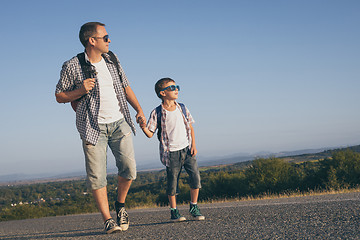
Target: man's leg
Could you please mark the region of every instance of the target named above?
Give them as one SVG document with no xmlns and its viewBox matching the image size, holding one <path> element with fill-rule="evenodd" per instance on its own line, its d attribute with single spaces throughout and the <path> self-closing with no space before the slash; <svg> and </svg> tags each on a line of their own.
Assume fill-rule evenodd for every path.
<svg viewBox="0 0 360 240">
<path fill-rule="evenodd" d="M 106 165 L 107 147 L 107 138 L 106 125 L 102 124 L 99 124 L 100 130 L 100 134 L 99 139 L 96 145 L 93 145 L 83 140 L 83 148 L 85 156 L 86 169 L 87 175 L 87 181 L 88 185 L 92 190 L 93 196 L 96 202 L 98 208 L 104 220 L 105 221 L 111 218 L 109 210 L 108 200 L 107 193 Z"/>
<path fill-rule="evenodd" d="M 117 201 L 120 203 L 125 203 L 125 202 L 127 195 L 128 192 L 131 185 L 132 181 L 131 179 L 127 179 L 123 177 L 119 176 L 118 177 L 118 190 Z"/>
<path fill-rule="evenodd" d="M 118 176 L 118 189 L 117 200 L 115 203 L 115 208 L 117 216 L 117 222 L 120 227 L 122 231 L 126 231 L 128 229 L 129 225 L 129 219 L 128 214 L 125 208 L 125 202 L 129 188 L 133 180 L 124 178 L 125 177 Z"/>
<path fill-rule="evenodd" d="M 107 193 L 106 165 L 107 147 L 108 138 L 107 133 L 107 128 L 105 124 L 99 124 L 100 132 L 99 140 L 95 146 L 83 140 L 83 148 L 85 156 L 86 169 L 87 175 L 87 180 L 88 186 L 92 189 L 92 193 L 97 205 L 98 209 L 100 212 L 104 221 L 104 229 L 106 233 L 111 233 L 121 231 L 121 229 L 111 217 L 109 207 Z"/>
<path fill-rule="evenodd" d="M 116 165 L 118 169 L 118 189 L 117 200 L 115 203 L 115 207 L 117 215 L 117 222 L 123 231 L 127 230 L 129 226 L 129 218 L 125 208 L 125 202 L 132 180 L 136 178 L 136 166 L 134 152 L 131 129 L 124 119 L 118 121 L 113 123 L 112 130 L 112 134 L 109 143 L 110 148 L 112 151 L 116 160 Z"/>
<path fill-rule="evenodd" d="M 97 189 L 92 191 L 94 199 L 95 199 L 97 206 L 99 210 L 102 215 L 104 222 L 107 220 L 111 218 L 108 201 L 107 192 L 107 187 L 102 187 L 104 188 Z"/>
</svg>

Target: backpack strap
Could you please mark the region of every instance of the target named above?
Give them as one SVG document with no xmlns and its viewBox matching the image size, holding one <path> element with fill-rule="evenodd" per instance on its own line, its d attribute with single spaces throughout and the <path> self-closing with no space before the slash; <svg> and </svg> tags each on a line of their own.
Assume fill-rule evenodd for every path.
<svg viewBox="0 0 360 240">
<path fill-rule="evenodd" d="M 157 108 L 156 106 L 155 112 L 156 110 L 157 122 L 157 136 L 160 142 L 161 136 L 161 130 L 162 132 L 161 125 L 162 110 L 162 106 L 160 104 Z M 182 103 L 177 103 L 179 104 L 186 119 L 187 121 L 188 119 L 187 117 L 185 105 Z"/>
<path fill-rule="evenodd" d="M 83 52 L 78 54 L 77 53 L 77 57 L 79 61 L 82 71 L 84 74 L 86 79 L 95 77 L 95 71 L 91 68 L 90 64 L 86 63 L 85 57 L 85 53 Z M 74 111 L 76 112 L 76 109 L 79 102 L 79 99 L 78 99 L 71 102 L 71 105 Z"/>
<path fill-rule="evenodd" d="M 187 117 L 185 105 L 182 103 L 177 103 L 179 104 L 186 119 L 187 121 L 188 119 Z"/>
<path fill-rule="evenodd" d="M 157 135 L 159 142 L 161 138 L 161 130 L 162 132 L 161 126 L 162 110 L 162 106 L 160 105 L 154 110 L 156 110 L 157 122 Z"/>
<path fill-rule="evenodd" d="M 90 65 L 90 64 L 87 63 L 85 59 L 85 53 L 83 52 L 76 55 L 79 61 L 81 68 L 84 74 L 86 79 L 90 78 L 94 78 L 96 73 L 93 70 Z M 121 74 L 119 65 L 116 57 L 113 52 L 109 51 L 108 54 L 110 56 L 110 60 L 115 64 L 118 74 L 119 75 L 121 84 L 124 89 L 124 91 L 125 95 L 126 93 L 125 88 L 124 88 L 123 83 L 122 75 Z M 78 104 L 79 99 L 76 100 L 71 102 L 71 106 L 76 113 L 76 109 Z"/>
<path fill-rule="evenodd" d="M 110 57 L 110 59 L 115 65 L 117 69 L 118 74 L 120 79 L 121 85 L 123 88 L 125 95 L 126 95 L 125 87 L 124 86 L 122 76 L 120 69 L 120 67 L 118 63 L 118 61 L 115 55 L 112 51 L 110 51 L 107 53 Z"/>
<path fill-rule="evenodd" d="M 110 60 L 114 63 L 117 69 L 119 77 L 120 77 L 120 80 L 123 87 L 123 81 L 122 76 L 119 65 L 117 59 L 115 55 L 112 51 L 109 51 L 108 54 L 110 56 Z"/>
<path fill-rule="evenodd" d="M 92 70 L 90 64 L 88 64 L 85 60 L 85 54 L 84 52 L 77 54 L 78 61 L 79 59 L 80 65 L 82 70 L 85 75 L 86 79 L 90 78 L 95 74 L 91 72 L 93 71 Z"/>
</svg>

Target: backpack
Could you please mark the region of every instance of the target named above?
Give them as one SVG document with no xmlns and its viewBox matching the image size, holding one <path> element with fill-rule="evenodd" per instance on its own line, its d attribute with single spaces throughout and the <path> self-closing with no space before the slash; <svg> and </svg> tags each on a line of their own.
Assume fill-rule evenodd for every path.
<svg viewBox="0 0 360 240">
<path fill-rule="evenodd" d="M 77 54 L 77 56 L 78 59 L 82 70 L 85 75 L 85 79 L 92 78 L 94 78 L 96 74 L 95 73 L 92 69 L 90 65 L 85 61 L 85 53 L 84 52 Z M 117 69 L 120 79 L 122 85 L 123 87 L 123 80 L 120 71 L 119 64 L 117 63 L 117 59 L 113 52 L 109 51 L 108 53 L 112 62 L 114 63 Z M 76 109 L 79 102 L 79 99 L 78 99 L 71 102 L 71 106 L 76 113 Z"/>
<path fill-rule="evenodd" d="M 162 110 L 162 106 L 160 104 L 157 108 L 156 106 L 155 112 L 156 110 L 157 120 L 157 130 L 158 128 L 157 135 L 159 142 L 161 138 L 161 130 L 162 132 L 161 125 Z M 187 121 L 188 119 L 187 117 L 185 105 L 182 103 L 177 103 L 179 104 L 186 119 Z"/>
</svg>

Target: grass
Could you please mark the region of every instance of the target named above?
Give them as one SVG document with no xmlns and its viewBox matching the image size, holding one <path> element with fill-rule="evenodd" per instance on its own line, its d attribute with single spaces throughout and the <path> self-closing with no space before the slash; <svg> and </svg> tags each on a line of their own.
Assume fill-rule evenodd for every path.
<svg viewBox="0 0 360 240">
<path fill-rule="evenodd" d="M 295 191 L 291 191 L 284 193 L 277 194 L 271 193 L 266 193 L 256 196 L 239 197 L 229 198 L 210 199 L 206 200 L 200 200 L 199 202 L 200 204 L 223 203 L 229 202 L 248 201 L 267 200 L 271 199 L 290 198 L 296 197 L 315 196 L 334 194 L 352 193 L 356 192 L 360 192 L 360 186 L 356 188 L 344 188 L 336 190 L 335 189 L 319 190 L 312 190 L 305 192 Z M 155 204 L 146 205 L 131 207 L 131 209 L 142 209 L 155 208 L 162 207 Z M 183 206 L 189 203 L 181 203 L 177 206 Z"/>
<path fill-rule="evenodd" d="M 224 202 L 245 201 L 252 201 L 270 199 L 289 198 L 296 197 L 315 196 L 333 194 L 338 194 L 349 193 L 360 192 L 360 185 L 359 187 L 350 189 L 349 188 L 345 188 L 336 190 L 332 189 L 322 190 L 311 190 L 307 192 L 294 191 L 290 191 L 285 193 L 280 193 L 276 194 L 272 193 L 266 193 L 256 196 L 252 196 L 231 198 L 217 199 L 200 201 L 200 203 L 206 204 L 207 203 L 219 203 Z"/>
</svg>

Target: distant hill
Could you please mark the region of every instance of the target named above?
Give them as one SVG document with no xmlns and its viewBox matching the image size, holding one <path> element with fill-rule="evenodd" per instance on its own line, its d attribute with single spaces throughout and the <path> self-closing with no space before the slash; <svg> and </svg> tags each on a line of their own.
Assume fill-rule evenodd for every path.
<svg viewBox="0 0 360 240">
<path fill-rule="evenodd" d="M 356 146 L 347 147 L 330 149 L 320 152 L 315 153 L 301 154 L 297 155 L 293 155 L 279 156 L 278 157 L 285 159 L 291 162 L 301 162 L 319 160 L 324 159 L 332 156 L 333 153 L 337 151 L 341 151 L 349 149 L 349 150 L 360 153 L 360 145 L 356 145 Z"/>
<path fill-rule="evenodd" d="M 360 145 L 356 145 L 356 146 L 332 148 L 308 149 L 293 151 L 275 153 L 263 152 L 250 155 L 236 155 L 224 157 L 204 158 L 198 157 L 198 163 L 199 167 L 205 167 L 227 165 L 235 165 L 236 168 L 242 167 L 250 164 L 255 158 L 267 158 L 272 156 L 284 159 L 291 162 L 300 162 L 324 159 L 331 156 L 333 152 L 348 149 L 360 153 Z M 14 185 L 20 185 L 44 182 L 49 182 L 64 181 L 78 179 L 83 179 L 85 176 L 85 172 L 75 172 L 71 173 L 65 173 L 61 175 L 53 175 L 49 174 L 40 178 L 38 175 L 15 174 L 9 175 L 4 175 L 0 176 L 0 186 L 9 184 Z M 159 170 L 164 169 L 159 160 L 157 164 L 143 165 L 137 169 L 142 172 Z M 116 169 L 109 169 L 108 174 L 116 173 Z"/>
</svg>

